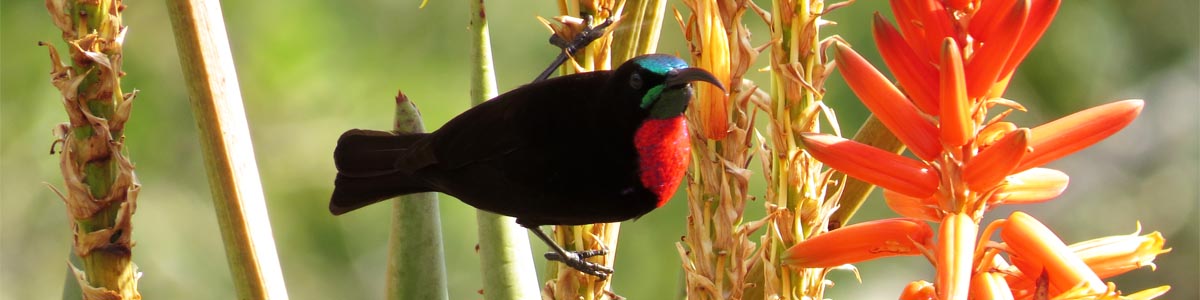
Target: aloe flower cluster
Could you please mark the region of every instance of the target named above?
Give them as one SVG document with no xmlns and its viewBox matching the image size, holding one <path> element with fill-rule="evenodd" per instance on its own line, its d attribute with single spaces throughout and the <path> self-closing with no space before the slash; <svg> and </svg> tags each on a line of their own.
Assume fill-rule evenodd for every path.
<svg viewBox="0 0 1200 300">
<path fill-rule="evenodd" d="M 1029 129 L 1005 120 L 1013 112 L 1026 110 L 1019 102 L 1001 97 L 1017 68 L 1049 26 L 1061 0 L 891 0 L 897 27 L 876 14 L 872 33 L 884 61 L 895 76 L 895 84 L 851 48 L 840 43 L 834 47 L 838 70 L 861 101 L 911 152 L 913 159 L 829 134 L 805 133 L 800 140 L 814 157 L 834 169 L 884 188 L 887 205 L 905 218 L 872 221 L 848 226 L 800 243 L 790 250 L 785 262 L 797 268 L 823 268 L 894 255 L 924 255 L 938 269 L 934 282 L 915 281 L 902 292 L 901 299 L 1151 299 L 1166 292 L 1166 286 L 1127 295 L 1102 280 L 1149 264 L 1163 249 L 1164 240 L 1159 232 L 1102 238 L 1068 246 L 1037 219 L 1020 211 L 987 225 L 980 236 L 980 220 L 988 210 L 999 205 L 1044 202 L 1063 193 L 1070 178 L 1063 172 L 1041 166 L 1087 147 L 1121 130 L 1138 116 L 1145 103 L 1141 100 L 1127 100 L 1096 106 Z M 998 231 L 1000 241 L 988 240 Z M 936 230 L 928 222 L 941 223 Z"/>
</svg>

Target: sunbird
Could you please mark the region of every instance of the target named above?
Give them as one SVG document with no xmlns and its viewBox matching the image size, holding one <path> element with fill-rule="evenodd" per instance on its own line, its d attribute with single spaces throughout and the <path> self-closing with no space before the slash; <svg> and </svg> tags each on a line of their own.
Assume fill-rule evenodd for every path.
<svg viewBox="0 0 1200 300">
<path fill-rule="evenodd" d="M 443 192 L 475 208 L 516 218 L 516 222 L 534 233 L 555 251 L 546 256 L 582 272 L 605 279 L 613 270 L 582 259 L 604 251 L 566 252 L 538 228 L 542 225 L 576 225 L 622 221 L 637 218 L 665 204 L 675 192 L 690 162 L 688 131 L 684 112 L 693 97 L 692 81 L 703 81 L 724 89 L 719 80 L 703 69 L 690 67 L 681 59 L 672 55 L 652 54 L 632 58 L 614 70 L 566 75 L 524 85 L 467 110 L 431 133 L 395 134 L 391 132 L 355 129 L 345 132 L 338 140 L 333 159 L 338 171 L 329 208 L 335 216 L 400 195 L 422 192 Z"/>
</svg>

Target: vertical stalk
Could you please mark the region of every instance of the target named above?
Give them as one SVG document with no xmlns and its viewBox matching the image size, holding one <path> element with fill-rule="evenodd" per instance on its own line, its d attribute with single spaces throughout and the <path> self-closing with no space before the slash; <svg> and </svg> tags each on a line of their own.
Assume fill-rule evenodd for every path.
<svg viewBox="0 0 1200 300">
<path fill-rule="evenodd" d="M 134 168 L 123 148 L 123 129 L 130 116 L 135 93 L 123 94 L 120 84 L 123 56 L 122 50 L 126 29 L 122 24 L 122 13 L 125 7 L 120 0 L 86 1 L 52 0 L 46 3 L 53 21 L 62 32 L 62 39 L 68 44 L 69 66 L 63 64 L 55 48 L 47 43 L 38 43 L 48 47 L 52 65 L 52 84 L 60 90 L 69 122 L 59 125 L 54 131 L 61 145 L 60 166 L 66 190 L 65 194 L 55 190 L 65 203 L 71 222 L 74 255 L 80 259 L 80 265 L 71 263 L 72 272 L 82 292 L 82 299 L 141 299 L 136 284 L 140 275 L 132 261 L 132 219 L 140 186 L 134 173 Z"/>
<path fill-rule="evenodd" d="M 479 240 L 479 249 L 483 278 L 483 299 L 534 299 L 538 296 L 536 273 L 531 258 L 528 239 L 525 229 L 519 226 L 513 218 L 477 210 L 477 221 Z M 471 99 L 473 104 L 479 104 L 498 95 L 490 48 L 490 40 L 483 0 L 470 0 L 470 28 L 472 33 L 471 78 Z"/>
<path fill-rule="evenodd" d="M 167 5 L 192 108 L 199 130 L 204 160 L 231 273 L 239 299 L 288 299 L 277 255 L 255 159 L 235 69 L 218 1 L 188 0 L 168 0 Z"/>
<path fill-rule="evenodd" d="M 831 214 L 840 209 L 855 210 L 857 206 L 846 208 L 837 207 L 842 191 L 843 177 L 823 172 L 823 165 L 808 153 L 799 142 L 800 133 L 820 132 L 822 115 L 830 121 L 835 134 L 839 134 L 836 116 L 822 103 L 824 84 L 829 70 L 823 52 L 820 28 L 824 22 L 821 17 L 831 9 L 822 0 L 773 0 L 769 25 L 772 40 L 778 41 L 771 46 L 771 102 L 762 106 L 770 118 L 768 139 L 764 152 L 763 167 L 768 183 L 766 207 L 769 217 L 768 230 L 762 238 L 763 248 L 764 294 L 777 295 L 779 299 L 824 299 L 826 268 L 795 269 L 786 267 L 780 262 L 784 251 L 797 243 L 828 231 Z"/>
<path fill-rule="evenodd" d="M 750 104 L 763 100 L 756 85 L 742 78 L 760 52 L 749 45 L 749 32 L 740 19 L 753 4 L 749 1 L 684 0 L 693 14 L 685 21 L 677 10 L 676 17 L 683 28 L 695 66 L 709 71 L 729 89 L 727 93 L 710 85 L 696 86 L 696 96 L 687 112 L 691 143 L 692 161 L 687 183 L 689 213 L 686 236 L 677 246 L 684 267 L 687 299 L 744 299 L 751 279 L 750 272 L 757 263 L 756 245 L 747 237 L 761 226 L 761 221 L 743 223 L 744 207 L 750 197 L 748 187 L 750 172 L 747 168 L 753 155 L 752 138 L 758 134 L 753 127 L 755 113 Z"/>
<path fill-rule="evenodd" d="M 392 203 L 392 225 L 389 238 L 389 251 L 387 267 L 386 295 L 389 300 L 416 299 L 449 299 L 438 205 L 437 193 L 427 192 L 401 196 Z M 415 105 L 402 93 L 396 97 L 394 128 L 395 133 L 423 133 L 424 129 L 420 114 Z"/>
</svg>

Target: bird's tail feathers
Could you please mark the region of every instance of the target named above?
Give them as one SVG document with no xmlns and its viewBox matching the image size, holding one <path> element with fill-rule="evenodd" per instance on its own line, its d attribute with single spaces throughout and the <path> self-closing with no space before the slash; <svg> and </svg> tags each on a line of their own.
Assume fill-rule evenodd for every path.
<svg viewBox="0 0 1200 300">
<path fill-rule="evenodd" d="M 329 208 L 333 214 L 338 215 L 397 196 L 412 193 L 432 191 L 424 182 L 410 175 L 408 170 L 401 170 L 396 167 L 396 161 L 408 151 L 410 145 L 425 136 L 425 134 L 403 134 L 399 135 L 389 132 L 354 129 L 346 132 L 339 138 L 334 154 L 335 165 L 338 171 Z"/>
</svg>

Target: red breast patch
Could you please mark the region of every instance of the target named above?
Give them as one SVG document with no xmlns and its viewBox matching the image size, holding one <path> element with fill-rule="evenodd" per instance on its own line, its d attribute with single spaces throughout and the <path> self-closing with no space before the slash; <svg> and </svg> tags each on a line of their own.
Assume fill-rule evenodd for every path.
<svg viewBox="0 0 1200 300">
<path fill-rule="evenodd" d="M 688 136 L 686 118 L 682 115 L 666 119 L 648 119 L 637 129 L 634 142 L 639 156 L 639 174 L 642 185 L 658 196 L 657 208 L 663 206 L 671 197 L 684 176 L 690 160 L 690 142 Z"/>
</svg>

